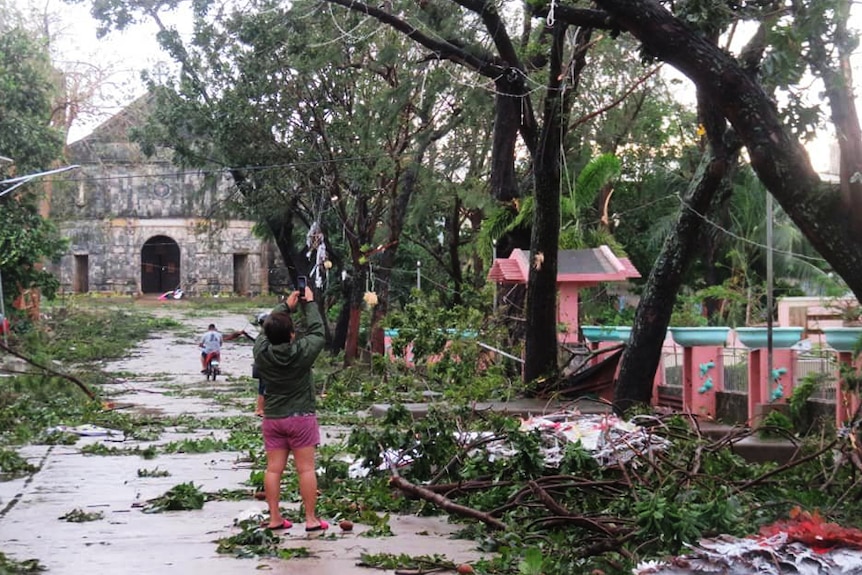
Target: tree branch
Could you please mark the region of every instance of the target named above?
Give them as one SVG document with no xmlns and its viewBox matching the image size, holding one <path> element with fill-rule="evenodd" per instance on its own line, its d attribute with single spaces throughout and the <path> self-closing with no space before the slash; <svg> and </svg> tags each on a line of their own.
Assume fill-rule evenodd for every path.
<svg viewBox="0 0 862 575">
<path fill-rule="evenodd" d="M 390 478 L 390 486 L 396 487 L 404 492 L 432 503 L 444 510 L 461 516 L 473 518 L 478 520 L 493 528 L 500 530 L 506 530 L 506 524 L 502 521 L 495 518 L 484 512 L 455 503 L 449 499 L 437 493 L 431 491 L 420 486 L 414 485 L 398 475 L 395 475 Z"/>
<path fill-rule="evenodd" d="M 331 2 L 342 6 L 353 11 L 365 14 L 372 17 L 402 33 L 412 40 L 434 52 L 439 58 L 449 60 L 467 67 L 486 77 L 493 79 L 498 77 L 503 73 L 505 68 L 501 66 L 480 58 L 449 42 L 437 40 L 432 38 L 406 22 L 385 11 L 354 0 L 328 0 Z"/>
<path fill-rule="evenodd" d="M 80 388 L 90 399 L 94 401 L 98 399 L 96 396 L 82 381 L 75 377 L 67 374 L 56 371 L 40 364 L 30 358 L 15 351 L 4 344 L 0 343 L 0 348 L 10 354 L 47 373 L 70 381 Z"/>
</svg>

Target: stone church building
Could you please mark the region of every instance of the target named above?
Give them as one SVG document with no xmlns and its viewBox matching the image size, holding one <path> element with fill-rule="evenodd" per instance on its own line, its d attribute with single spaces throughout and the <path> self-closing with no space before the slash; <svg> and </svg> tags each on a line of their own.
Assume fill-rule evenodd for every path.
<svg viewBox="0 0 862 575">
<path fill-rule="evenodd" d="M 48 200 L 48 215 L 60 228 L 62 236 L 70 240 L 68 252 L 53 269 L 65 293 L 106 292 L 128 294 L 159 294 L 180 287 L 188 294 L 224 294 L 253 295 L 268 291 L 267 275 L 274 258 L 273 247 L 252 234 L 253 221 L 215 218 L 215 207 L 222 205 L 230 190 L 231 179 L 225 175 L 182 170 L 171 163 L 169 150 L 148 158 L 128 137 L 128 131 L 144 113 L 146 99 L 142 98 L 98 127 L 93 133 L 67 147 L 67 161 L 81 167 L 68 173 L 68 181 L 53 187 Z"/>
</svg>

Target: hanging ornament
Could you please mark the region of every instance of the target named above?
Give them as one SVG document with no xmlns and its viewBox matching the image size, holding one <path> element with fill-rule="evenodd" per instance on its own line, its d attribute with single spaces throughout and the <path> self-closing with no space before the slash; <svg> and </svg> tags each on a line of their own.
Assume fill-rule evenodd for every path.
<svg viewBox="0 0 862 575">
<path fill-rule="evenodd" d="M 320 267 L 325 265 L 327 261 L 325 239 L 322 231 L 319 222 L 315 221 L 310 228 L 306 237 L 306 244 L 308 248 L 306 255 L 307 259 L 313 262 L 313 266 L 309 275 L 313 278 L 316 288 L 323 288 L 323 274 Z"/>
<path fill-rule="evenodd" d="M 375 307 L 378 303 L 378 297 L 376 293 L 372 291 L 366 291 L 363 297 L 364 302 L 371 308 Z"/>
</svg>

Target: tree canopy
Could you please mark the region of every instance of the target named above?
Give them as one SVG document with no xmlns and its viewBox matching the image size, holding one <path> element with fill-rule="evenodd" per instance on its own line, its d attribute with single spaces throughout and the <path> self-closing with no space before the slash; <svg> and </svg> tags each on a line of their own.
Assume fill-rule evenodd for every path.
<svg viewBox="0 0 862 575">
<path fill-rule="evenodd" d="M 761 188 L 744 183 L 748 164 L 786 217 L 826 261 L 815 270 L 834 269 L 858 296 L 862 291 L 859 233 L 858 123 L 850 94 L 852 79 L 847 62 L 856 42 L 848 27 L 849 2 L 816 0 L 772 6 L 748 2 L 732 8 L 720 2 L 673 4 L 600 0 L 594 7 L 540 2 L 525 5 L 466 0 L 371 4 L 350 0 L 294 4 L 287 8 L 261 1 L 224 11 L 207 2 L 195 3 L 195 35 L 186 42 L 160 16 L 177 4 L 99 1 L 92 8 L 107 28 L 122 28 L 146 17 L 161 25 L 161 43 L 181 66 L 178 76 L 152 84 L 161 101 L 157 121 L 141 133 L 141 142 L 172 146 L 183 163 L 225 165 L 235 178 L 245 208 L 265 222 L 291 269 L 303 269 L 304 233 L 315 224 L 343 241 L 332 243 L 332 262 L 344 277 L 344 322 L 356 337 L 362 297 L 372 277 L 386 277 L 407 237 L 460 282 L 459 246 L 469 245 L 478 224 L 492 211 L 528 221 L 524 208 L 531 205 L 532 217 L 525 229 L 509 228 L 503 248 L 529 248 L 532 254 L 525 314 L 526 380 L 552 376 L 556 368 L 556 257 L 562 225 L 566 242 L 583 236 L 583 226 L 596 226 L 651 271 L 621 378 L 623 393 L 641 400 L 648 389 L 644 366 L 654 362 L 677 295 L 696 258 L 707 284 L 718 285 L 740 275 L 742 258 L 760 276 L 755 252 L 742 250 L 706 228 L 711 221 L 760 233 L 749 223 L 760 214 L 741 198 L 763 198 Z M 839 129 L 842 164 L 839 184 L 824 181 L 815 173 L 802 144 L 824 113 L 801 97 L 805 73 L 820 79 L 827 91 L 830 121 Z M 620 158 L 620 178 L 605 182 L 592 201 L 561 222 L 561 208 L 577 196 L 580 171 L 604 153 Z M 676 105 L 658 70 L 662 62 L 675 66 L 695 84 L 698 102 L 697 117 Z M 428 213 L 422 222 L 408 218 L 417 201 L 426 206 L 444 189 L 455 209 Z M 665 242 L 644 240 L 656 219 L 648 206 L 658 206 L 668 224 Z M 448 266 L 430 240 L 443 222 L 452 247 Z M 741 49 L 722 44 L 745 23 L 757 30 Z M 484 178 L 494 205 L 449 190 L 480 190 Z M 469 136 L 460 157 L 449 144 Z M 625 365 L 637 364 L 637 381 L 629 381 Z M 474 256 L 488 252 L 488 246 L 473 246 Z M 387 297 L 373 315 L 387 311 Z M 478 139 L 493 126 L 490 139 Z"/>
<path fill-rule="evenodd" d="M 44 40 L 18 23 L 2 22 L 0 28 L 0 154 L 8 159 L 0 162 L 0 180 L 47 170 L 62 156 L 63 133 L 51 125 L 57 93 L 59 78 L 51 65 Z M 35 183 L 29 183 L 12 190 L 12 184 L 0 184 L 0 201 L 0 271 L 2 275 L 4 296 L 10 301 L 24 289 L 39 288 L 50 298 L 58 286 L 57 280 L 39 265 L 44 259 L 58 258 L 65 246 L 54 226 L 39 215 L 38 206 L 41 190 Z"/>
</svg>

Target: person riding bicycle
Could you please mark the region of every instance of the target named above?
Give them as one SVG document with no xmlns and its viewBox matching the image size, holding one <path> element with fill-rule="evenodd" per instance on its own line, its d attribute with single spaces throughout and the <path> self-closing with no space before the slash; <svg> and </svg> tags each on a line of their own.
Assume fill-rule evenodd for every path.
<svg viewBox="0 0 862 575">
<path fill-rule="evenodd" d="M 215 324 L 209 324 L 208 331 L 203 334 L 199 341 L 199 346 L 201 349 L 201 373 L 207 373 L 206 365 L 208 356 L 212 353 L 220 354 L 220 350 L 223 343 L 223 336 L 216 328 Z"/>
</svg>

